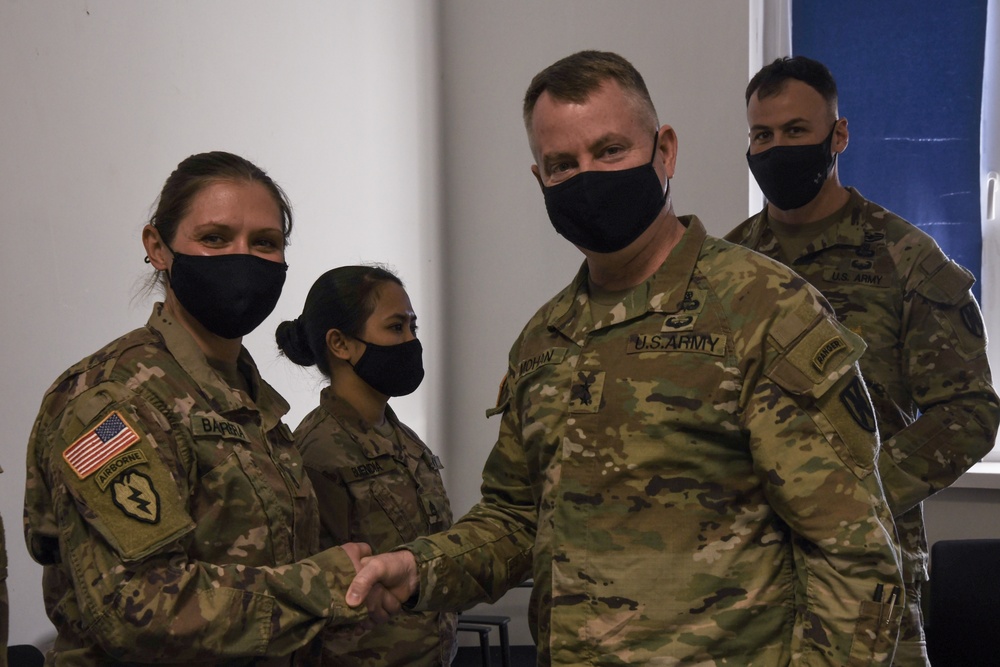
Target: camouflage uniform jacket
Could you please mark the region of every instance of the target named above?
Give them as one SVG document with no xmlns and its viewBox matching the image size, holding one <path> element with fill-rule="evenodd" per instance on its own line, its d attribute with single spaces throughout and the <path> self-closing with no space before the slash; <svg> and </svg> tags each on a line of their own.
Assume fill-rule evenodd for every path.
<svg viewBox="0 0 1000 667">
<path fill-rule="evenodd" d="M 376 432 L 347 401 L 337 396 L 328 387 L 323 390 L 319 407 L 306 416 L 295 432 L 294 438 L 319 501 L 320 545 L 325 548 L 348 542 L 370 543 L 375 553 L 383 553 L 415 538 L 448 528 L 453 520 L 442 478 L 440 461 L 415 433 L 402 424 L 387 406 L 386 419 L 394 426 L 399 443 Z M 452 613 L 420 612 L 399 615 L 361 636 L 348 629 L 330 628 L 324 635 L 324 665 L 347 667 L 377 664 L 383 667 L 438 667 L 450 665 L 455 647 L 456 619 Z"/>
<path fill-rule="evenodd" d="M 872 399 L 883 444 L 878 467 L 899 533 L 906 581 L 926 580 L 927 550 L 921 501 L 951 484 L 992 448 L 1000 419 L 997 397 L 992 387 L 986 351 L 986 334 L 977 304 L 970 290 L 974 280 L 970 273 L 946 257 L 930 236 L 849 188 L 851 198 L 841 213 L 841 219 L 807 247 L 790 266 L 825 295 L 843 324 L 866 340 L 869 351 L 859 362 Z M 766 209 L 729 233 L 725 238 L 777 259 L 782 251 L 768 224 Z"/>
<path fill-rule="evenodd" d="M 536 313 L 512 348 L 508 373 L 496 412 L 502 412 L 499 438 L 483 471 L 483 499 L 448 532 L 412 544 L 421 578 L 417 608 L 497 597 L 533 570 L 532 608 L 541 665 L 888 665 L 900 615 L 871 600 L 877 585 L 888 589 L 901 584 L 889 513 L 874 469 L 878 444 L 870 407 L 855 364 L 864 342 L 838 325 L 819 296 L 784 266 L 707 235 L 696 216 L 681 218 L 688 230 L 659 270 L 598 322 L 590 320 L 586 264 L 573 283 Z"/>
<path fill-rule="evenodd" d="M 257 400 L 225 383 L 210 366 L 190 335 L 157 304 L 146 326 L 125 335 L 66 371 L 46 393 L 28 445 L 25 514 L 26 541 L 32 557 L 44 566 L 43 591 L 47 612 L 59 632 L 48 665 L 180 664 L 189 665 L 292 665 L 291 652 L 310 643 L 327 624 L 359 620 L 362 614 L 348 609 L 342 597 L 355 572 L 348 557 L 340 548 L 319 553 L 315 497 L 288 428 L 280 421 L 288 405 L 259 375 L 245 348 L 238 360 Z M 298 652 L 298 660 L 305 665 L 318 653 L 318 641 Z"/>
</svg>

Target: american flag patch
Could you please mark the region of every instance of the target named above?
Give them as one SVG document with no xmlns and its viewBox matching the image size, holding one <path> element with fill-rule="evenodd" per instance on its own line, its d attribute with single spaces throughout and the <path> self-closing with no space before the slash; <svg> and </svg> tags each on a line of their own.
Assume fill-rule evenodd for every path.
<svg viewBox="0 0 1000 667">
<path fill-rule="evenodd" d="M 94 472 L 114 456 L 139 441 L 140 437 L 124 420 L 117 411 L 107 416 L 101 423 L 78 439 L 64 451 L 63 458 L 80 479 L 84 479 Z"/>
</svg>

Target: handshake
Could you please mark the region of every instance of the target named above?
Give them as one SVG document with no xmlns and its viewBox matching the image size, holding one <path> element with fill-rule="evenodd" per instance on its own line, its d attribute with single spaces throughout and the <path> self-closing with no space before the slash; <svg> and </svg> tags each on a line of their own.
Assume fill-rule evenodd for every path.
<svg viewBox="0 0 1000 667">
<path fill-rule="evenodd" d="M 357 607 L 364 603 L 368 611 L 370 621 L 376 624 L 384 623 L 393 615 L 400 611 L 403 604 L 413 596 L 419 586 L 419 578 L 414 555 L 410 551 L 404 550 L 395 551 L 373 556 L 370 545 L 362 543 L 348 543 L 341 546 L 350 558 L 356 570 L 356 574 L 345 596 L 347 604 L 352 607 Z"/>
</svg>

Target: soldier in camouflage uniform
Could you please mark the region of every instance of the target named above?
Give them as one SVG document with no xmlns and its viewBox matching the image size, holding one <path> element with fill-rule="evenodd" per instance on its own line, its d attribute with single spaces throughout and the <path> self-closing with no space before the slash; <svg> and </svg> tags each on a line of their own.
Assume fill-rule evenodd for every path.
<svg viewBox="0 0 1000 667">
<path fill-rule="evenodd" d="M 452 524 L 452 514 L 441 476 L 441 462 L 413 431 L 400 422 L 388 404 L 389 397 L 412 393 L 423 378 L 421 346 L 416 337 L 416 317 L 399 277 L 380 267 L 348 266 L 327 271 L 313 284 L 299 318 L 280 324 L 276 334 L 279 348 L 292 361 L 303 366 L 315 365 L 331 382 L 321 393 L 319 406 L 303 419 L 293 435 L 319 500 L 322 548 L 350 542 L 368 543 L 376 553 L 386 552 L 410 540 L 446 529 Z M 456 649 L 456 614 L 430 611 L 396 616 L 386 624 L 361 635 L 349 629 L 332 628 L 324 634 L 324 666 L 351 667 L 376 664 L 382 667 L 440 667 L 450 665 Z"/>
<path fill-rule="evenodd" d="M 927 548 L 921 502 L 952 483 L 992 448 L 1000 416 L 986 355 L 986 334 L 977 304 L 970 290 L 974 280 L 968 271 L 948 259 L 930 236 L 852 189 L 840 186 L 835 156 L 848 146 L 847 119 L 838 118 L 836 85 L 826 66 L 804 57 L 775 60 L 752 79 L 746 92 L 751 139 L 747 157 L 769 202 L 761 212 L 736 228 L 725 237 L 787 264 L 826 296 L 841 322 L 865 340 L 869 351 L 859 360 L 875 409 L 883 446 L 878 466 L 900 538 L 907 600 L 895 665 L 928 665 L 920 613 L 920 589 L 927 576 Z"/>
<path fill-rule="evenodd" d="M 531 318 L 511 350 L 506 378 L 494 413 L 501 415 L 499 439 L 483 471 L 483 500 L 449 530 L 368 561 L 346 597 L 353 605 L 361 594 L 376 613 L 389 613 L 404 599 L 415 609 L 465 605 L 483 598 L 494 600 L 529 574 L 535 576 L 531 608 L 540 665 L 889 665 L 898 627 L 901 580 L 890 515 L 874 468 L 878 443 L 871 406 L 856 366 L 864 341 L 838 324 L 817 292 L 779 263 L 709 236 L 696 216 L 675 217 L 667 186 L 674 173 L 677 139 L 669 125 L 659 126 L 645 84 L 631 65 L 615 54 L 581 51 L 536 75 L 525 97 L 525 121 L 550 220 L 587 258 L 575 280 Z M 392 595 L 367 594 L 376 580 Z"/>
<path fill-rule="evenodd" d="M 156 304 L 146 326 L 123 336 L 67 370 L 46 393 L 28 445 L 25 526 L 28 551 L 43 567 L 44 602 L 59 635 L 47 658 L 48 665 L 273 665 L 314 664 L 320 645 L 312 641 L 325 626 L 362 620 L 365 616 L 346 607 L 341 594 L 365 550 L 356 546 L 319 551 L 315 496 L 282 416 L 289 406 L 261 377 L 240 340 L 272 310 L 284 280 L 284 247 L 292 223 L 283 192 L 258 168 L 231 153 L 209 153 L 188 157 L 167 180 L 151 223 L 144 228 L 143 240 L 150 263 L 169 275 L 165 302 Z"/>
</svg>

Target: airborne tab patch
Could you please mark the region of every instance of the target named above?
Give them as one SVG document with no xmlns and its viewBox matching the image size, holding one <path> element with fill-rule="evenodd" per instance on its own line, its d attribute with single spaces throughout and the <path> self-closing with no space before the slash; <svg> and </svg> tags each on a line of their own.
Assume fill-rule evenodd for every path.
<svg viewBox="0 0 1000 667">
<path fill-rule="evenodd" d="M 141 437 L 128 424 L 117 410 L 104 418 L 102 422 L 79 438 L 63 452 L 63 458 L 80 480 L 84 479 L 93 473 L 116 455 L 139 441 Z"/>
<path fill-rule="evenodd" d="M 147 459 L 141 448 L 135 450 L 126 452 L 117 456 L 101 467 L 96 476 L 95 480 L 101 490 L 105 490 L 115 476 L 136 465 L 143 463 L 147 463 Z"/>
</svg>

